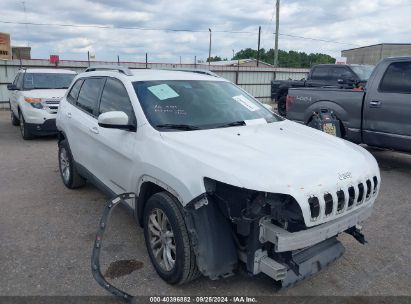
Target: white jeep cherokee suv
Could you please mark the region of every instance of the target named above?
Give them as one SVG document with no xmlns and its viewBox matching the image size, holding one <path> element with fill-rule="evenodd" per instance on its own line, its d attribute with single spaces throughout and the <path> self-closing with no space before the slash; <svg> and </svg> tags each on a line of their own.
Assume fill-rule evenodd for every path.
<svg viewBox="0 0 411 304">
<path fill-rule="evenodd" d="M 10 92 L 10 100 L 11 120 L 12 124 L 16 126 L 20 125 L 21 134 L 24 139 L 31 139 L 36 135 L 48 135 L 57 133 L 55 121 L 60 100 L 65 93 L 71 82 L 77 73 L 71 70 L 55 69 L 37 69 L 32 68 L 28 69 L 20 69 L 17 74 L 12 84 L 8 85 L 8 89 Z"/>
<path fill-rule="evenodd" d="M 77 76 L 60 105 L 57 118 L 59 132 L 59 163 L 62 180 L 69 189 L 84 185 L 87 179 L 111 196 L 127 192 L 136 193 L 136 199 L 125 203 L 134 210 L 135 220 L 143 226 L 147 249 L 152 262 L 159 275 L 170 284 L 183 283 L 201 274 L 213 279 L 231 275 L 240 264 L 251 274 L 264 273 L 285 285 L 289 285 L 318 271 L 342 255 L 345 249 L 335 236 L 343 232 L 351 234 L 360 242 L 365 243 L 359 224 L 369 216 L 380 187 L 380 175 L 377 163 L 371 154 L 361 147 L 311 128 L 284 119 L 271 112 L 239 87 L 222 78 L 186 71 L 146 70 L 130 71 L 119 66 L 111 70 L 95 70 Z"/>
</svg>

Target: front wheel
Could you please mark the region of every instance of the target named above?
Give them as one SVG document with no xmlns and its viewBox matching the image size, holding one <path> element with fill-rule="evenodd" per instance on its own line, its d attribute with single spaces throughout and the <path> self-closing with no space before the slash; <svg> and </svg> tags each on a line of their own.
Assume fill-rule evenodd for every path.
<svg viewBox="0 0 411 304">
<path fill-rule="evenodd" d="M 19 113 L 19 117 L 20 131 L 22 136 L 24 140 L 29 140 L 34 138 L 34 135 L 30 133 L 29 128 L 28 128 L 23 116 L 21 112 Z"/>
<path fill-rule="evenodd" d="M 192 280 L 199 276 L 200 274 L 197 268 L 195 255 L 192 248 L 183 216 L 178 205 L 180 203 L 172 196 L 166 192 L 159 192 L 150 197 L 144 209 L 144 233 L 146 245 L 152 264 L 161 278 L 169 284 L 181 284 Z"/>
<path fill-rule="evenodd" d="M 19 126 L 20 122 L 19 120 L 13 112 L 10 106 L 11 120 L 11 122 L 13 126 Z"/>
</svg>

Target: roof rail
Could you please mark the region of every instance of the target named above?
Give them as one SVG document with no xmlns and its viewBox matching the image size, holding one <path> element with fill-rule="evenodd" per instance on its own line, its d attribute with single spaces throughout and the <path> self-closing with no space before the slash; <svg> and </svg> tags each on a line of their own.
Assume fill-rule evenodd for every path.
<svg viewBox="0 0 411 304">
<path fill-rule="evenodd" d="M 113 71 L 117 71 L 128 76 L 132 76 L 133 74 L 130 69 L 126 68 L 128 67 L 113 65 L 94 65 L 96 66 L 91 66 L 86 69 L 85 72 L 100 71 L 108 71 L 112 70 Z"/>
<path fill-rule="evenodd" d="M 208 75 L 216 77 L 220 77 L 220 76 L 213 72 L 209 70 L 201 69 L 170 69 L 175 71 L 190 72 L 202 74 Z"/>
</svg>

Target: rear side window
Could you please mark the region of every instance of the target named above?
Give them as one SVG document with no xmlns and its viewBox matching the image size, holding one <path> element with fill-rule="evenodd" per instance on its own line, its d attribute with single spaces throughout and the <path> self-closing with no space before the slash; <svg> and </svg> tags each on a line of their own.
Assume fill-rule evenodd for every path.
<svg viewBox="0 0 411 304">
<path fill-rule="evenodd" d="M 85 111 L 91 114 L 94 114 L 100 95 L 101 90 L 104 84 L 105 78 L 90 78 L 86 79 L 81 87 L 76 104 L 80 108 Z"/>
<path fill-rule="evenodd" d="M 311 75 L 311 79 L 314 80 L 328 80 L 329 76 L 329 68 L 327 67 L 315 67 Z"/>
<path fill-rule="evenodd" d="M 105 85 L 102 93 L 100 105 L 99 110 L 99 114 L 111 111 L 121 111 L 127 114 L 129 118 L 129 123 L 135 122 L 135 117 L 131 102 L 129 98 L 128 93 L 123 85 L 119 80 L 108 78 Z"/>
<path fill-rule="evenodd" d="M 72 87 L 68 95 L 67 96 L 67 100 L 71 103 L 75 103 L 77 100 L 80 90 L 81 86 L 83 82 L 83 79 L 78 79 Z"/>
<path fill-rule="evenodd" d="M 354 78 L 354 76 L 347 68 L 343 67 L 335 67 L 333 68 L 332 69 L 330 79 L 338 81 L 336 80 L 340 79 L 347 79 Z"/>
<path fill-rule="evenodd" d="M 379 89 L 381 92 L 394 93 L 411 93 L 411 62 L 397 62 L 389 65 L 381 81 Z"/>
</svg>

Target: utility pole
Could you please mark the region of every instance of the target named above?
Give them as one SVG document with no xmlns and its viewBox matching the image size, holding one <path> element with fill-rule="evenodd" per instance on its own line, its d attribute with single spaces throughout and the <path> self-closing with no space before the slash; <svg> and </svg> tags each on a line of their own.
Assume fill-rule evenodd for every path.
<svg viewBox="0 0 411 304">
<path fill-rule="evenodd" d="M 235 54 L 235 50 L 233 49 L 232 48 L 232 52 L 233 54 L 232 59 L 234 59 Z"/>
<path fill-rule="evenodd" d="M 212 32 L 210 27 L 209 30 L 209 52 L 208 61 L 210 67 L 211 61 L 211 40 Z"/>
<path fill-rule="evenodd" d="M 25 28 L 26 32 L 25 35 L 27 35 L 28 38 L 29 33 L 28 30 L 27 17 L 26 10 L 26 6 L 25 1 L 22 1 L 23 10 L 24 14 Z M 29 44 L 29 40 L 27 39 L 27 47 L 31 46 Z"/>
<path fill-rule="evenodd" d="M 274 59 L 274 66 L 277 67 L 278 65 L 278 46 L 279 28 L 279 18 L 280 4 L 280 0 L 276 0 L 276 24 L 275 41 Z"/>
<path fill-rule="evenodd" d="M 257 67 L 259 66 L 260 52 L 260 44 L 261 30 L 261 26 L 259 26 L 258 39 L 257 57 Z"/>
</svg>

